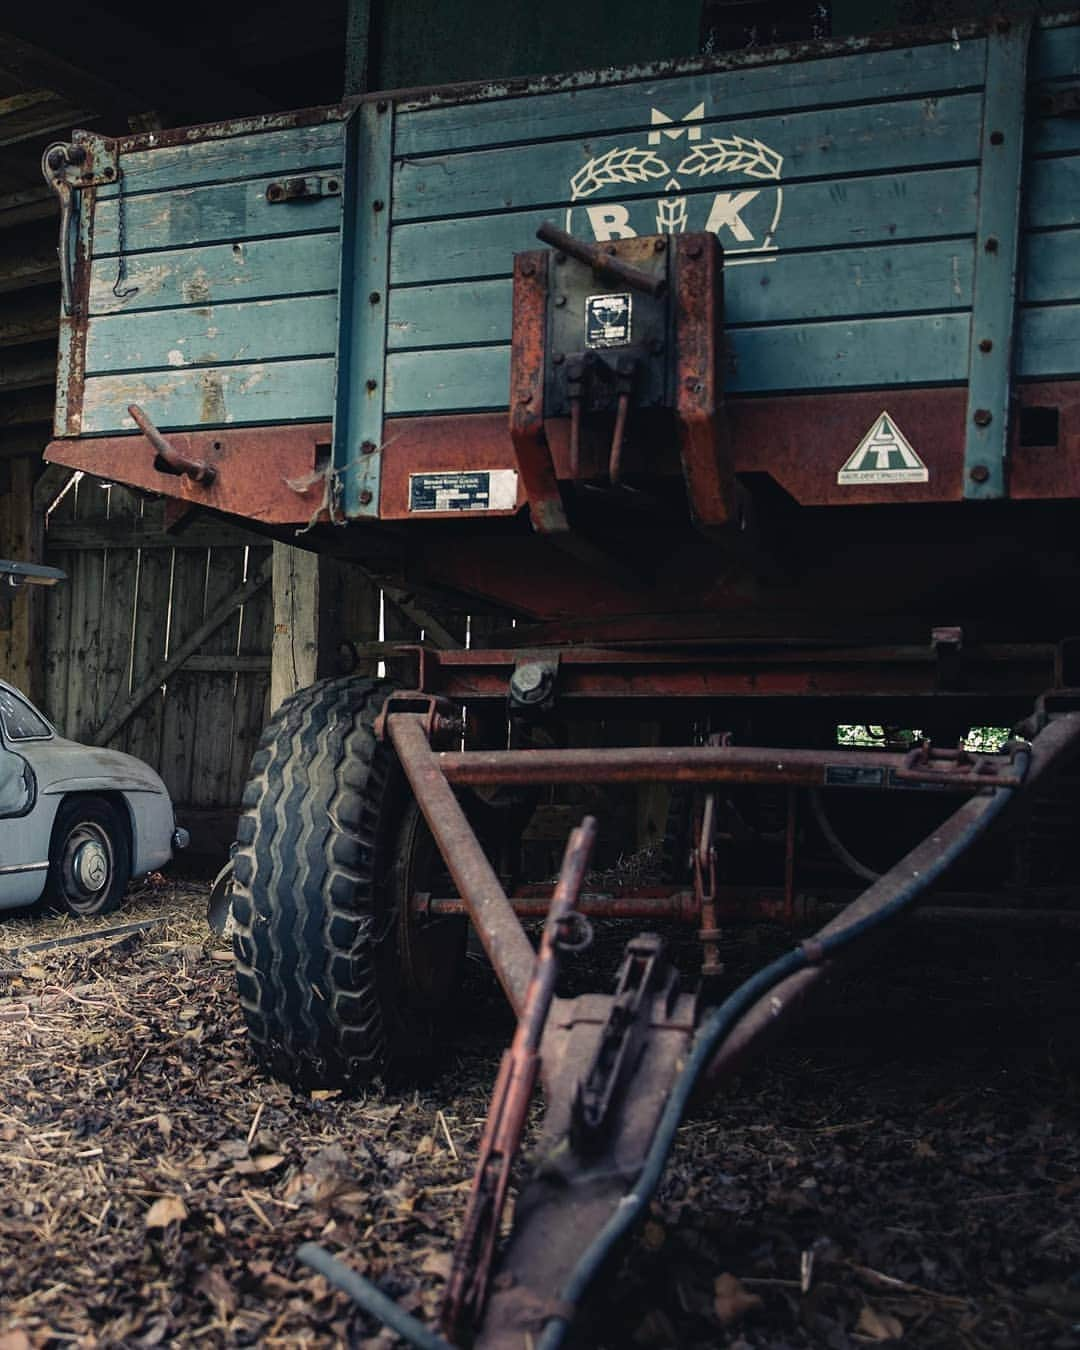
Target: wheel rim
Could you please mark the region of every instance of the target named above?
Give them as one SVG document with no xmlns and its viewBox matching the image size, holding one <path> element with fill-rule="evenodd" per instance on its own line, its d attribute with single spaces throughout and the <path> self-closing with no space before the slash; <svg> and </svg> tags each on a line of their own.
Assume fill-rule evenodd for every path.
<svg viewBox="0 0 1080 1350">
<path fill-rule="evenodd" d="M 114 871 L 114 862 L 112 844 L 107 831 L 95 822 L 84 821 L 79 823 L 69 832 L 59 861 L 61 886 L 68 902 L 76 908 L 91 907 L 108 893 Z"/>
</svg>

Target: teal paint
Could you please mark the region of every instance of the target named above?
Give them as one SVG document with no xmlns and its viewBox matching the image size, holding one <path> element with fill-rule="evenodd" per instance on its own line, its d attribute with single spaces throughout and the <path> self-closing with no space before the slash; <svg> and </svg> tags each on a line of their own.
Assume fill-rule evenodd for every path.
<svg viewBox="0 0 1080 1350">
<path fill-rule="evenodd" d="M 125 410 L 128 404 L 137 402 L 162 431 L 324 420 L 331 405 L 334 362 L 329 358 L 300 361 L 284 361 L 191 370 L 163 370 L 92 377 L 86 380 L 82 432 L 93 434 L 135 429 Z"/>
<path fill-rule="evenodd" d="M 724 280 L 725 331 L 743 325 L 923 311 L 937 312 L 970 307 L 972 289 L 973 243 L 966 240 L 826 252 L 778 254 L 768 265 L 727 267 Z M 393 290 L 387 341 L 389 350 L 509 342 L 511 334 L 512 291 L 510 278 Z"/>
<path fill-rule="evenodd" d="M 1016 371 L 1019 378 L 1033 379 L 1075 376 L 1080 370 L 1080 303 L 1028 309 L 1022 312 L 1017 339 Z"/>
<path fill-rule="evenodd" d="M 888 318 L 849 323 L 830 322 L 732 330 L 726 335 L 730 354 L 725 388 L 732 394 L 757 394 L 818 389 L 880 388 L 931 383 L 960 383 L 966 373 L 968 316 L 964 313 Z M 394 353 L 387 360 L 386 415 L 505 409 L 509 376 L 509 347 L 498 346 Z"/>
<path fill-rule="evenodd" d="M 88 329 L 86 362 L 88 375 L 160 367 L 163 353 L 170 368 L 246 363 L 256 354 L 259 362 L 310 356 L 335 356 L 337 299 L 334 293 L 321 296 L 273 299 L 106 316 L 91 320 Z"/>
<path fill-rule="evenodd" d="M 254 238 L 338 229 L 342 210 L 340 197 L 324 197 L 293 205 L 272 205 L 266 201 L 265 191 L 270 179 L 174 190 L 124 198 L 125 254 L 174 248 L 189 248 L 212 243 L 232 244 Z M 94 258 L 115 254 L 117 247 L 117 205 L 115 199 L 101 204 L 96 216 Z"/>
<path fill-rule="evenodd" d="M 987 41 L 987 70 L 982 123 L 979 207 L 976 235 L 974 294 L 970 337 L 963 492 L 967 500 L 999 499 L 1007 494 L 1006 459 L 1008 445 L 1013 345 L 1024 144 L 1024 115 L 1027 96 L 1027 60 L 1031 31 L 1030 19 L 1014 18 L 993 26 Z"/>
<path fill-rule="evenodd" d="M 393 105 L 388 101 L 363 102 L 349 122 L 346 159 L 353 172 L 346 174 L 338 318 L 337 371 L 334 399 L 333 463 L 337 488 L 346 517 L 378 517 L 384 407 L 384 377 L 388 292 L 391 145 L 393 134 Z"/>
<path fill-rule="evenodd" d="M 782 229 L 777 235 L 781 253 L 788 246 L 801 249 L 901 244 L 905 241 L 974 233 L 976 209 L 977 170 L 965 167 L 792 185 L 784 189 Z M 558 207 L 526 212 L 400 225 L 393 228 L 391 248 L 391 284 L 396 285 L 508 275 L 513 252 L 536 246 L 535 231 L 546 220 L 558 216 Z"/>
<path fill-rule="evenodd" d="M 602 135 L 576 142 L 553 142 L 397 161 L 394 184 L 394 221 L 548 206 L 553 210 L 569 206 L 588 165 L 597 165 L 602 181 L 578 206 L 579 217 L 592 204 L 638 196 L 654 199 L 673 175 L 689 189 L 694 179 L 679 170 L 695 148 L 687 140 L 648 146 L 646 132 L 615 136 Z M 819 178 L 834 181 L 838 174 L 871 173 L 960 163 L 978 158 L 981 96 L 973 93 L 934 99 L 750 118 L 730 114 L 723 120 L 704 120 L 700 128 L 702 149 L 712 140 L 759 142 L 783 160 L 779 170 L 782 180 Z M 711 190 L 748 186 L 746 175 L 734 169 L 707 175 Z M 605 157 L 617 152 L 636 155 L 632 163 L 603 164 Z"/>
<path fill-rule="evenodd" d="M 1073 300 L 1080 296 L 1080 231 L 1067 229 L 1038 234 L 1028 233 L 1023 240 L 1021 273 L 1023 301 L 1030 303 L 1041 303 Z"/>
<path fill-rule="evenodd" d="M 137 253 L 128 258 L 126 285 L 134 293 L 121 300 L 113 292 L 116 273 L 116 257 L 101 258 L 92 263 L 90 315 L 131 314 L 147 310 L 267 300 L 290 294 L 337 293 L 340 241 L 337 230 L 321 234 L 237 241 L 202 247 Z"/>
<path fill-rule="evenodd" d="M 572 93 L 506 99 L 493 117 L 491 105 L 464 104 L 432 107 L 402 103 L 395 139 L 395 154 L 411 157 L 504 143 L 578 137 L 591 134 L 598 125 L 634 131 L 650 128 L 650 108 L 657 107 L 679 117 L 702 101 L 715 110 L 737 109 L 740 117 L 818 108 L 823 102 L 833 105 L 874 103 L 981 87 L 985 63 L 983 40 L 961 42 L 958 49 L 947 43 L 897 51 L 868 52 L 810 62 L 796 62 L 580 90 Z"/>
<path fill-rule="evenodd" d="M 123 157 L 123 167 L 126 174 L 125 195 L 159 191 L 259 177 L 271 178 L 340 167 L 343 159 L 343 128 L 339 116 L 330 121 L 306 127 L 280 129 L 248 135 L 197 140 L 156 148 L 128 151 Z M 303 210 L 306 204 L 293 202 L 276 205 L 278 211 Z M 114 185 L 101 188 L 102 201 L 117 195 Z"/>
</svg>

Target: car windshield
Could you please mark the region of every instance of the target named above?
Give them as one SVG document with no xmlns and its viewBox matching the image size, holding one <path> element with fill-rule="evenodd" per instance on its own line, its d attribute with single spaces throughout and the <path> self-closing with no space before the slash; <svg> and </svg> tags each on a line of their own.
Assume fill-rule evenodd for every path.
<svg viewBox="0 0 1080 1350">
<path fill-rule="evenodd" d="M 9 689 L 0 686 L 0 722 L 8 739 L 14 741 L 45 738 L 52 735 L 52 729 L 40 714 L 26 701 Z"/>
</svg>

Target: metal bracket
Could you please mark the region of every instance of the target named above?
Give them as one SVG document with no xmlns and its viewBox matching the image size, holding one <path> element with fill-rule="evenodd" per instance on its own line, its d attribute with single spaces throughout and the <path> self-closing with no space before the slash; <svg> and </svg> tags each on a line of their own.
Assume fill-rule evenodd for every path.
<svg viewBox="0 0 1080 1350">
<path fill-rule="evenodd" d="M 388 298 L 389 240 L 393 119 L 393 102 L 383 99 L 363 102 L 346 123 L 345 158 L 333 448 L 334 472 L 342 487 L 342 508 L 347 519 L 379 517 Z"/>
<path fill-rule="evenodd" d="M 1006 462 L 1008 443 L 1019 241 L 1019 205 L 1021 196 L 1028 51 L 1031 33 L 1031 17 L 994 18 L 988 35 L 983 114 L 972 316 L 970 334 L 963 491 L 965 499 L 998 499 L 1007 495 Z"/>
<path fill-rule="evenodd" d="M 342 176 L 338 174 L 287 178 L 272 182 L 268 186 L 265 192 L 267 203 L 274 204 L 312 200 L 330 196 L 340 196 L 342 192 Z"/>
</svg>

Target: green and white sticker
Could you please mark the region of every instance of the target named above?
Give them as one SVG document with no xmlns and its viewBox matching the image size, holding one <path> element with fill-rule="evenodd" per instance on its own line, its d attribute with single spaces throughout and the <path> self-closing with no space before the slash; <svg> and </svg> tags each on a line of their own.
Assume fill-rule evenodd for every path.
<svg viewBox="0 0 1080 1350">
<path fill-rule="evenodd" d="M 837 474 L 837 484 L 848 485 L 926 482 L 930 479 L 928 469 L 897 425 L 895 420 L 887 411 L 883 411 Z"/>
</svg>

